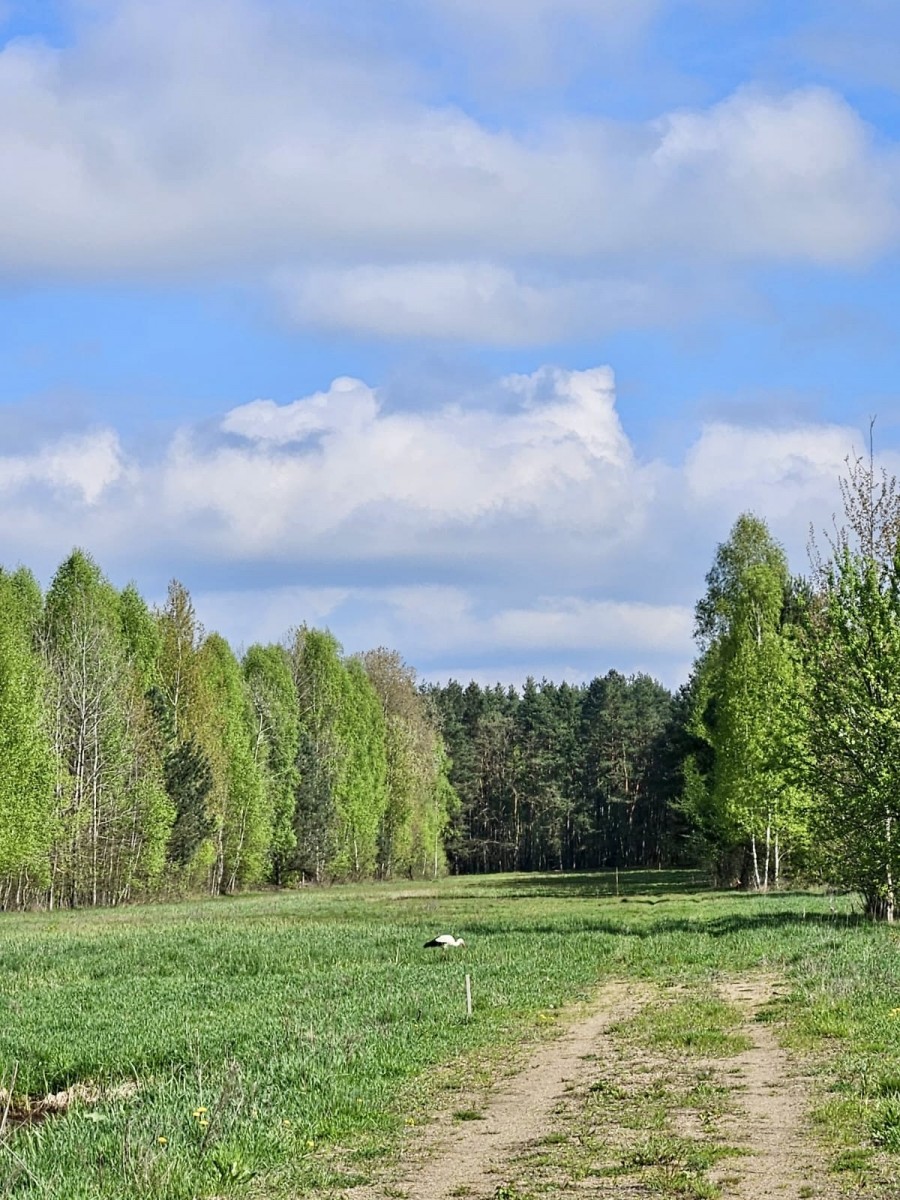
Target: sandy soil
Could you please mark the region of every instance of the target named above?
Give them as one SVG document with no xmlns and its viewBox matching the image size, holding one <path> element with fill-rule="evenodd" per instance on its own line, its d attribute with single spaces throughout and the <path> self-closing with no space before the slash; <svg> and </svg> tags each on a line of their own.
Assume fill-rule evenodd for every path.
<svg viewBox="0 0 900 1200">
<path fill-rule="evenodd" d="M 592 1071 L 591 1057 L 601 1054 L 607 1027 L 636 1010 L 635 988 L 611 984 L 599 992 L 589 1014 L 570 1026 L 562 1035 L 537 1051 L 520 1074 L 507 1081 L 495 1092 L 482 1120 L 454 1121 L 450 1113 L 436 1120 L 428 1135 L 428 1157 L 422 1162 L 410 1164 L 390 1181 L 390 1186 L 354 1188 L 348 1195 L 354 1200 L 377 1200 L 400 1193 L 410 1200 L 441 1200 L 449 1196 L 485 1197 L 494 1195 L 503 1165 L 527 1144 L 541 1138 L 549 1128 L 554 1107 L 572 1086 L 585 1079 Z"/>
<path fill-rule="evenodd" d="M 719 990 L 723 998 L 736 1005 L 744 1014 L 744 1032 L 752 1042 L 752 1047 L 729 1061 L 727 1069 L 735 1085 L 735 1100 L 741 1111 L 737 1117 L 723 1119 L 722 1130 L 734 1144 L 746 1149 L 747 1155 L 729 1165 L 729 1174 L 740 1178 L 722 1189 L 728 1200 L 803 1200 L 808 1197 L 820 1200 L 835 1194 L 807 1130 L 809 1084 L 777 1042 L 769 1026 L 754 1019 L 760 1008 L 772 997 L 774 986 L 772 979 L 754 978 L 732 981 Z"/>
</svg>

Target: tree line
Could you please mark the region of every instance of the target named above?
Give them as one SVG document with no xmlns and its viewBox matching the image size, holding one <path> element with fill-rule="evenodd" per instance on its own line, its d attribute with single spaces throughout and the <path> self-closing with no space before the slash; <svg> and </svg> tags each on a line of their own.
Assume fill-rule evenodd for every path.
<svg viewBox="0 0 900 1200">
<path fill-rule="evenodd" d="M 860 891 L 870 915 L 892 921 L 897 916 L 900 839 L 900 487 L 870 457 L 849 462 L 842 485 L 844 517 L 813 551 L 808 576 L 794 576 L 764 520 L 745 512 L 716 551 L 696 613 L 697 657 L 688 682 L 674 695 L 649 676 L 608 673 L 582 685 L 528 679 L 522 688 L 421 684 L 399 654 L 382 648 L 347 658 L 331 633 L 300 625 L 279 644 L 251 646 L 239 659 L 220 635 L 203 630 L 186 588 L 173 581 L 163 606 L 151 609 L 133 585 L 117 591 L 87 554 L 77 550 L 60 566 L 45 595 L 28 569 L 0 570 L 0 907 L 114 904 L 144 896 L 351 879 L 436 876 L 445 871 L 551 870 L 704 864 L 719 882 L 764 890 L 805 877 Z"/>
<path fill-rule="evenodd" d="M 391 877 L 434 877 L 445 871 L 485 871 L 660 865 L 677 857 L 678 712 L 671 693 L 649 677 L 610 673 L 582 687 L 528 679 L 523 689 L 422 685 L 398 653 L 381 648 L 347 658 L 331 633 L 301 625 L 278 644 L 251 646 L 239 659 L 222 636 L 204 631 L 187 590 L 174 580 L 163 605 L 153 610 L 132 585 L 117 591 L 88 554 L 78 550 L 65 559 L 44 594 L 29 570 L 0 571 L 0 907 L 97 905 L 188 892 L 231 893 L 248 886 Z"/>
<path fill-rule="evenodd" d="M 220 635 L 203 631 L 186 588 L 173 581 L 164 606 L 152 611 L 133 586 L 116 591 L 89 556 L 77 550 L 60 566 L 45 595 L 28 569 L 0 572 L 0 907 L 116 904 L 141 896 L 176 891 L 228 892 L 265 882 L 435 875 L 445 869 L 444 836 L 456 804 L 441 736 L 412 671 L 397 653 L 381 649 L 347 659 L 331 633 L 300 626 L 280 645 L 253 645 L 240 660 Z"/>
</svg>

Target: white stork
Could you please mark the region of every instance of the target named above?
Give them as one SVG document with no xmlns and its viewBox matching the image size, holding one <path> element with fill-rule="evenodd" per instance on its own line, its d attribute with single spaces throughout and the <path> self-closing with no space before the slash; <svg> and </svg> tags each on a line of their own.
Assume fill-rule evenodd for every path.
<svg viewBox="0 0 900 1200">
<path fill-rule="evenodd" d="M 461 938 L 454 937 L 454 935 L 445 933 L 437 936 L 424 944 L 424 948 L 441 948 L 445 950 L 449 948 L 453 948 L 465 946 L 465 941 Z"/>
</svg>

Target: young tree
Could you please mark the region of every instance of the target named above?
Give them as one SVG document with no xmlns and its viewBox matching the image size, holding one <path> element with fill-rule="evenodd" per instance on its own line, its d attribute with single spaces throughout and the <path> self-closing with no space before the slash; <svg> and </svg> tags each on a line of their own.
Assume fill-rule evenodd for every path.
<svg viewBox="0 0 900 1200">
<path fill-rule="evenodd" d="M 212 772 L 212 785 L 207 803 L 209 813 L 214 823 L 213 840 L 215 853 L 210 874 L 210 887 L 213 892 L 233 893 L 239 885 L 260 882 L 265 876 L 273 822 L 273 814 L 264 784 L 261 766 L 254 753 L 256 719 L 238 661 L 227 642 L 219 634 L 209 634 L 200 648 L 198 657 L 206 695 L 210 703 L 209 716 L 200 736 L 212 738 L 205 746 Z"/>
<path fill-rule="evenodd" d="M 330 863 L 330 873 L 336 877 L 367 878 L 375 873 L 378 859 L 378 835 L 387 803 L 387 770 L 384 715 L 377 696 L 360 661 L 352 659 L 343 666 L 342 695 L 336 728 L 340 757 L 334 795 L 337 820 L 335 852 Z"/>
<path fill-rule="evenodd" d="M 298 769 L 300 778 L 295 815 L 298 870 L 323 883 L 335 853 L 337 826 L 336 788 L 340 769 L 341 750 L 338 722 L 344 687 L 344 669 L 337 640 L 329 633 L 304 626 L 295 629 L 288 652 L 299 706 L 299 740 Z"/>
<path fill-rule="evenodd" d="M 436 726 L 436 714 L 426 695 L 417 688 L 415 672 L 396 652 L 380 648 L 361 655 L 360 660 L 381 704 L 385 722 L 386 776 L 387 799 L 379 830 L 379 873 L 385 878 L 397 873 L 413 876 L 436 876 L 445 866 L 443 836 L 455 798 L 446 776 L 447 760 L 442 740 Z"/>
<path fill-rule="evenodd" d="M 166 789 L 176 812 L 168 848 L 168 861 L 178 870 L 177 881 L 198 885 L 209 876 L 214 858 L 213 837 L 217 825 L 209 805 L 214 781 L 211 754 L 220 752 L 213 723 L 213 709 L 200 654 L 205 634 L 186 588 L 176 580 L 170 582 L 165 605 L 155 614 L 157 659 L 149 695 L 164 748 L 164 773 Z"/>
</svg>

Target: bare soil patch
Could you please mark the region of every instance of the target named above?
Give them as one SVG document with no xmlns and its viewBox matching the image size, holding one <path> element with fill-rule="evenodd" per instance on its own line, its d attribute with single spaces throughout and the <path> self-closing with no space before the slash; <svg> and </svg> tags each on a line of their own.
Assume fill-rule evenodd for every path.
<svg viewBox="0 0 900 1200">
<path fill-rule="evenodd" d="M 770 1026 L 755 1019 L 763 1006 L 774 997 L 775 985 L 773 979 L 761 977 L 730 981 L 721 988 L 722 997 L 739 1008 L 744 1016 L 744 1029 L 753 1045 L 729 1061 L 729 1078 L 733 1081 L 736 1113 L 723 1117 L 721 1128 L 746 1154 L 728 1165 L 728 1184 L 723 1189 L 729 1200 L 824 1200 L 839 1193 L 823 1167 L 820 1153 L 811 1141 L 808 1126 L 811 1082 L 800 1066 L 780 1047 Z"/>
<path fill-rule="evenodd" d="M 50 1117 L 64 1115 L 74 1104 L 93 1105 L 102 1101 L 131 1098 L 139 1091 L 135 1082 L 130 1081 L 111 1087 L 102 1087 L 93 1083 L 74 1083 L 68 1088 L 55 1093 L 48 1093 L 41 1096 L 17 1095 L 0 1086 L 0 1140 L 6 1131 L 23 1126 L 37 1124 Z"/>
</svg>

